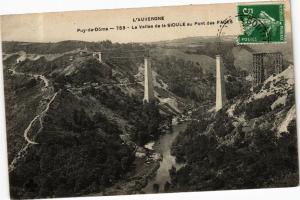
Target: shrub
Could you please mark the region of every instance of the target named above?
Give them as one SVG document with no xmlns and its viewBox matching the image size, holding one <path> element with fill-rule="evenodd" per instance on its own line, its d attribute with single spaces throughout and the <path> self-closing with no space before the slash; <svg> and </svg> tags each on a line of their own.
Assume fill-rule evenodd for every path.
<svg viewBox="0 0 300 200">
<path fill-rule="evenodd" d="M 277 96 L 273 94 L 273 95 L 266 96 L 266 97 L 254 100 L 246 105 L 245 108 L 246 117 L 249 119 L 250 119 L 254 118 L 259 117 L 264 114 L 270 111 L 271 111 L 271 106 L 273 102 L 277 99 Z"/>
</svg>

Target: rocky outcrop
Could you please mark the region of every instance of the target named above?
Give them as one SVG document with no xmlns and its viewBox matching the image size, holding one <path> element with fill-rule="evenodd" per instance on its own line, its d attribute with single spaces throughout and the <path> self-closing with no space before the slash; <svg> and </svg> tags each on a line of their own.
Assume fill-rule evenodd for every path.
<svg viewBox="0 0 300 200">
<path fill-rule="evenodd" d="M 173 154 L 175 154 L 178 160 L 187 163 L 184 167 L 177 171 L 172 171 L 172 187 L 174 191 L 232 189 L 271 187 L 278 187 L 297 186 L 299 181 L 298 162 L 295 105 L 293 66 L 291 66 L 278 75 L 269 77 L 263 84 L 253 89 L 253 91 L 238 97 L 225 105 L 219 112 L 201 117 L 199 122 L 195 121 L 188 128 L 183 135 L 181 135 L 173 146 Z"/>
</svg>

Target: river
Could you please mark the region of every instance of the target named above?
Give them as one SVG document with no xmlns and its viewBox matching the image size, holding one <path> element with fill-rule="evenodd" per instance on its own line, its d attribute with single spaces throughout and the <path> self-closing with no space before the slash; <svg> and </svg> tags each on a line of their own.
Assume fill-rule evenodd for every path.
<svg viewBox="0 0 300 200">
<path fill-rule="evenodd" d="M 172 126 L 172 132 L 161 136 L 155 143 L 153 147 L 154 150 L 162 154 L 163 158 L 160 162 L 160 166 L 152 180 L 149 181 L 147 185 L 143 190 L 144 192 L 149 193 L 154 193 L 153 187 L 154 183 L 159 185 L 159 192 L 163 192 L 164 190 L 164 186 L 167 181 L 170 182 L 170 178 L 169 171 L 172 167 L 173 166 L 177 169 L 178 169 L 183 165 L 181 164 L 176 163 L 175 158 L 175 157 L 171 155 L 171 147 L 173 142 L 180 132 L 182 132 L 186 129 L 187 125 L 186 121 L 185 123 L 177 124 Z"/>
</svg>

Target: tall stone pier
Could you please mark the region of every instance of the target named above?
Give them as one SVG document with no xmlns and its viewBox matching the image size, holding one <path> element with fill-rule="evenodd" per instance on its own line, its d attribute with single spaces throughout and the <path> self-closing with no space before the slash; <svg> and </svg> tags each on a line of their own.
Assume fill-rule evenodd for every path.
<svg viewBox="0 0 300 200">
<path fill-rule="evenodd" d="M 220 55 L 216 55 L 216 112 L 220 110 L 223 107 L 227 100 L 226 95 L 225 87 L 224 72 L 222 65 L 222 60 Z"/>
<path fill-rule="evenodd" d="M 150 101 L 154 99 L 154 91 L 153 84 L 152 73 L 151 62 L 149 57 L 145 57 L 144 62 L 144 97 L 143 101 L 145 104 L 145 102 L 149 103 Z"/>
<path fill-rule="evenodd" d="M 99 62 L 103 63 L 102 62 L 102 53 L 100 52 L 98 52 L 98 58 Z"/>
<path fill-rule="evenodd" d="M 97 59 L 100 63 L 104 62 L 102 60 L 102 53 L 100 52 L 93 52 L 93 57 L 97 58 Z"/>
</svg>

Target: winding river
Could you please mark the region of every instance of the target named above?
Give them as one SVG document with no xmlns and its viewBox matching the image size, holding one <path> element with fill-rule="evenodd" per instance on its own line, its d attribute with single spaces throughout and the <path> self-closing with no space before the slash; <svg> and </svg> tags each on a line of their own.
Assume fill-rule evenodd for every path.
<svg viewBox="0 0 300 200">
<path fill-rule="evenodd" d="M 162 154 L 163 158 L 160 162 L 160 166 L 152 180 L 149 181 L 147 185 L 143 190 L 144 192 L 149 193 L 154 193 L 153 187 L 154 183 L 159 185 L 159 192 L 163 192 L 166 182 L 170 182 L 170 178 L 169 171 L 172 167 L 173 166 L 177 169 L 178 169 L 183 165 L 181 164 L 176 163 L 175 158 L 175 157 L 171 155 L 171 147 L 173 142 L 180 132 L 182 132 L 186 129 L 187 125 L 186 121 L 185 123 L 177 124 L 172 126 L 172 132 L 161 136 L 159 140 L 154 143 L 153 149 L 158 152 Z"/>
</svg>

